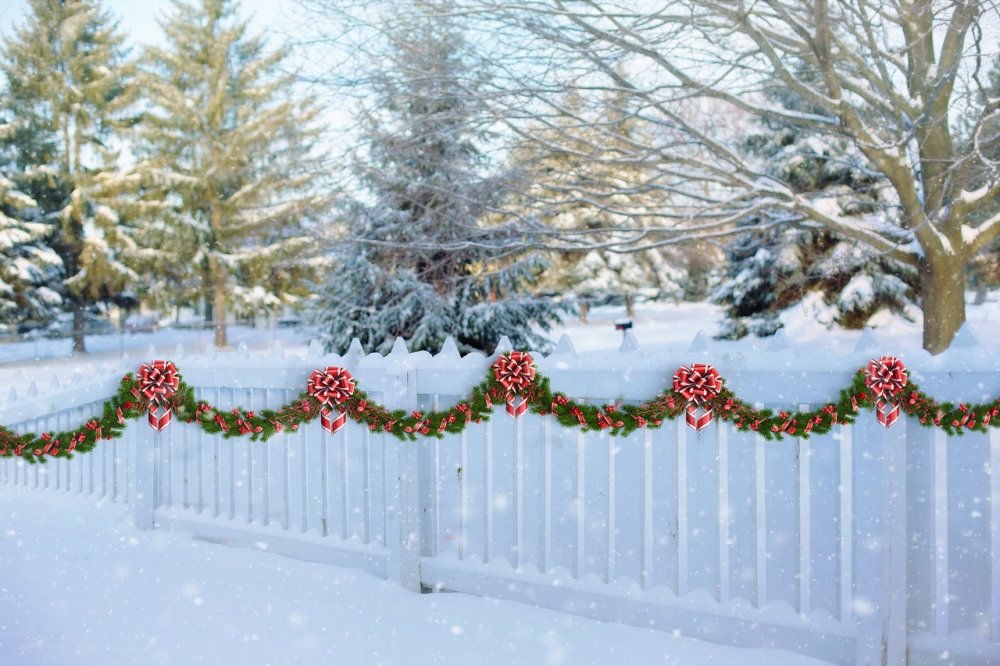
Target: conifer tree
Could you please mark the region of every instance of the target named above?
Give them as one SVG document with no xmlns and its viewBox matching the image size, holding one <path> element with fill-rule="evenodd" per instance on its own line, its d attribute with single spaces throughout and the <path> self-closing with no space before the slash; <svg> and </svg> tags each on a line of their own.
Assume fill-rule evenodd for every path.
<svg viewBox="0 0 1000 666">
<path fill-rule="evenodd" d="M 29 196 L 17 190 L 14 183 L 3 175 L 7 168 L 0 167 L 0 324 L 17 323 L 27 320 L 44 320 L 49 318 L 62 303 L 62 297 L 48 284 L 58 283 L 63 263 L 47 244 L 47 240 L 54 232 L 53 224 L 39 220 L 37 203 Z M 11 127 L 7 124 L 0 124 L 0 132 Z"/>
<path fill-rule="evenodd" d="M 4 46 L 2 67 L 7 88 L 4 103 L 12 128 L 4 137 L 6 148 L 17 151 L 9 177 L 16 187 L 37 202 L 38 221 L 55 224 L 55 232 L 49 242 L 63 264 L 62 280 L 54 285 L 74 314 L 73 350 L 84 351 L 84 317 L 87 307 L 110 299 L 138 277 L 126 262 L 137 249 L 116 209 L 120 192 L 115 144 L 117 130 L 130 121 L 128 112 L 135 99 L 132 71 L 123 48 L 123 37 L 97 0 L 30 0 L 27 21 L 16 29 Z"/>
<path fill-rule="evenodd" d="M 173 241 L 161 252 L 159 277 L 175 285 L 194 283 L 211 309 L 217 347 L 227 345 L 226 316 L 233 311 L 252 312 L 276 308 L 303 296 L 308 266 L 295 258 L 310 244 L 303 228 L 326 206 L 329 198 L 318 193 L 319 163 L 311 151 L 319 135 L 317 123 L 318 109 L 310 99 L 293 100 L 293 78 L 282 69 L 288 53 L 282 48 L 269 51 L 263 35 L 251 35 L 247 21 L 239 17 L 236 0 L 203 0 L 195 4 L 177 0 L 163 23 L 167 45 L 146 50 L 141 78 L 150 107 L 141 129 L 141 160 L 135 171 L 142 193 L 142 210 L 156 216 L 162 232 L 168 233 Z"/>
<path fill-rule="evenodd" d="M 460 31 L 446 19 L 426 9 L 403 24 L 387 27 L 388 47 L 369 65 L 371 93 L 359 112 L 363 133 L 352 167 L 361 191 L 340 201 L 339 217 L 351 242 L 338 245 L 330 257 L 335 268 L 318 292 L 313 317 L 328 350 L 344 352 L 356 336 L 369 351 L 388 352 L 396 336 L 408 339 L 410 350 L 438 350 L 448 336 L 454 336 L 461 351 L 492 351 L 501 335 L 507 335 L 517 348 L 544 349 L 547 343 L 537 330 L 547 330 L 558 317 L 558 308 L 549 300 L 523 293 L 545 267 L 538 255 L 509 256 L 494 247 L 504 241 L 503 221 L 489 219 L 492 210 L 505 192 L 507 183 L 482 150 L 489 137 L 479 107 L 469 94 L 482 86 L 485 73 L 473 64 L 477 59 Z"/>
<path fill-rule="evenodd" d="M 819 295 L 828 321 L 847 328 L 863 328 L 877 311 L 884 309 L 905 316 L 907 305 L 915 303 L 917 278 L 915 270 L 865 245 L 846 239 L 834 232 L 802 226 L 774 226 L 775 218 L 767 213 L 740 222 L 748 231 L 733 237 L 726 247 L 726 274 L 712 295 L 713 300 L 725 308 L 726 318 L 719 337 L 740 338 L 748 334 L 771 336 L 782 326 L 779 315 L 811 294 Z M 815 136 L 789 125 L 761 122 L 757 130 L 746 137 L 743 147 L 749 159 L 759 165 L 760 170 L 786 182 L 796 193 L 842 217 L 867 215 L 878 208 L 879 199 L 885 195 L 861 154 L 847 142 Z M 785 109 L 810 111 L 809 107 L 794 93 L 778 85 L 767 94 Z"/>
</svg>

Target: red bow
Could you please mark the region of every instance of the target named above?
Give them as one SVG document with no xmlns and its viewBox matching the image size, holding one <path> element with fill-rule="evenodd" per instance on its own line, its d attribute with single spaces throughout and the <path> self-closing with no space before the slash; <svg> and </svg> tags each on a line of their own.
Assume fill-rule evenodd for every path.
<svg viewBox="0 0 1000 666">
<path fill-rule="evenodd" d="M 522 396 L 534 381 L 536 376 L 536 369 L 532 357 L 526 352 L 512 351 L 499 357 L 493 365 L 494 379 L 505 389 L 507 401 L 506 410 L 511 417 L 517 418 L 527 412 L 528 400 Z M 516 402 L 518 397 L 521 397 L 520 403 Z"/>
<path fill-rule="evenodd" d="M 678 369 L 673 378 L 673 390 L 681 395 L 688 403 L 686 410 L 686 421 L 689 426 L 696 431 L 703 429 L 712 421 L 713 413 L 711 406 L 705 406 L 703 414 L 699 415 L 697 410 L 705 403 L 718 395 L 722 387 L 723 381 L 714 367 L 706 364 L 696 363 L 690 367 L 682 366 Z"/>
<path fill-rule="evenodd" d="M 903 364 L 898 358 L 890 356 L 884 356 L 877 360 L 871 360 L 866 367 L 865 385 L 872 390 L 877 399 L 875 403 L 877 421 L 887 428 L 898 420 L 900 413 L 898 401 L 890 400 L 899 394 L 907 384 L 908 379 L 907 372 Z"/>
<path fill-rule="evenodd" d="M 169 361 L 157 360 L 149 364 L 144 364 L 140 367 L 137 385 L 133 390 L 133 394 L 137 393 L 142 395 L 149 401 L 148 414 L 148 420 L 151 427 L 157 431 L 162 431 L 171 421 L 172 413 L 169 401 L 171 397 L 179 388 L 179 376 L 173 363 Z M 164 408 L 163 414 L 159 414 L 158 410 L 162 404 Z"/>
<path fill-rule="evenodd" d="M 347 413 L 343 405 L 353 394 L 355 390 L 355 381 L 347 370 L 339 367 L 328 367 L 324 370 L 314 370 L 307 383 L 307 393 L 323 405 L 321 412 L 321 426 L 333 435 L 346 425 Z M 335 418 L 333 415 L 334 411 L 333 407 L 337 407 L 339 413 Z"/>
</svg>

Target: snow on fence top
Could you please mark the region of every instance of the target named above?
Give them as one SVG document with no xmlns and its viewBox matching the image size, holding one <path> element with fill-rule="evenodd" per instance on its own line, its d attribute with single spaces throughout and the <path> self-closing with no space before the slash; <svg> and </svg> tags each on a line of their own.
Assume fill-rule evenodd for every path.
<svg viewBox="0 0 1000 666">
<path fill-rule="evenodd" d="M 977 402 L 988 401 L 1000 394 L 1000 357 L 990 345 L 981 345 L 967 326 L 961 330 L 949 350 L 935 357 L 920 349 L 903 351 L 881 342 L 867 329 L 852 352 L 840 356 L 815 344 L 795 347 L 780 330 L 761 350 L 748 342 L 718 344 L 699 331 L 685 352 L 645 352 L 632 332 L 626 332 L 617 353 L 577 353 L 571 338 L 564 334 L 548 356 L 532 350 L 540 371 L 552 380 L 553 389 L 578 398 L 638 400 L 650 399 L 665 388 L 677 367 L 694 363 L 712 363 L 726 380 L 726 386 L 748 401 L 769 405 L 797 405 L 830 401 L 871 358 L 893 353 L 903 360 L 914 381 L 939 400 Z M 187 384 L 197 387 L 257 388 L 303 388 L 311 370 L 335 364 L 350 369 L 370 390 L 379 387 L 376 377 L 417 371 L 418 392 L 460 396 L 481 379 L 487 366 L 500 354 L 513 348 L 504 335 L 491 356 L 476 352 L 461 356 L 451 337 L 436 355 L 426 351 L 410 352 L 402 339 L 397 339 L 388 355 L 365 353 L 357 339 L 344 355 L 325 354 L 314 340 L 304 354 L 288 353 L 279 341 L 269 349 L 250 351 L 243 343 L 234 351 L 219 350 L 189 355 L 180 344 L 170 354 L 151 345 L 140 359 L 125 353 L 117 364 L 108 364 L 85 379 L 73 369 L 69 359 L 65 370 L 40 383 L 33 380 L 24 396 L 12 388 L 0 397 L 0 424 L 13 424 L 69 408 L 101 402 L 114 393 L 123 373 L 135 371 L 141 363 L 161 357 L 175 362 Z"/>
</svg>

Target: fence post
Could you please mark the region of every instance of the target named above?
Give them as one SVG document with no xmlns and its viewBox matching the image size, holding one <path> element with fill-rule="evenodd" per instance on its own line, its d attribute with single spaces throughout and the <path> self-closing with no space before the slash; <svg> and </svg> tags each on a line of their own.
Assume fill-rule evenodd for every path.
<svg viewBox="0 0 1000 666">
<path fill-rule="evenodd" d="M 131 423 L 126 432 L 129 439 L 126 445 L 132 447 L 131 463 L 132 467 L 131 476 L 134 490 L 131 494 L 132 512 L 135 526 L 142 530 L 150 530 L 154 528 L 155 477 L 155 459 L 160 447 L 161 433 L 140 428 L 140 423 Z"/>
<path fill-rule="evenodd" d="M 385 484 L 387 491 L 386 519 L 387 525 L 386 540 L 389 552 L 387 577 L 407 589 L 420 592 L 421 588 L 419 565 L 420 507 L 417 446 L 414 442 L 400 441 L 385 433 Z M 403 409 L 408 412 L 416 409 L 416 372 L 398 367 L 386 369 L 387 378 L 386 407 L 390 409 Z"/>
</svg>

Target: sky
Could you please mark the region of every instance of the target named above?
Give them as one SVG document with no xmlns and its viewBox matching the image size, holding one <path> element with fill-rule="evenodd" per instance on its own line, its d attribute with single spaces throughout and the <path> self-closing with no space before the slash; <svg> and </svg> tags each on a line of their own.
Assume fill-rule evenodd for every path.
<svg viewBox="0 0 1000 666">
<path fill-rule="evenodd" d="M 170 0 L 103 0 L 103 6 L 120 20 L 120 27 L 133 44 L 156 43 L 162 39 L 160 28 L 155 20 L 171 6 Z M 244 15 L 252 15 L 254 26 L 257 30 L 283 34 L 288 26 L 296 21 L 295 15 L 298 8 L 294 0 L 242 0 L 241 4 Z M 25 13 L 29 4 L 28 0 L 0 0 L 0 34 L 7 36 L 13 26 L 21 24 Z"/>
</svg>

